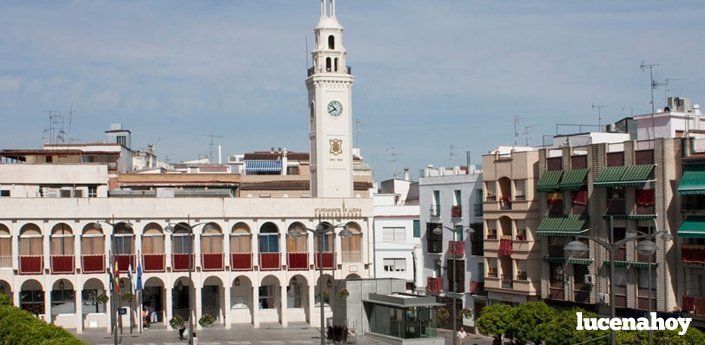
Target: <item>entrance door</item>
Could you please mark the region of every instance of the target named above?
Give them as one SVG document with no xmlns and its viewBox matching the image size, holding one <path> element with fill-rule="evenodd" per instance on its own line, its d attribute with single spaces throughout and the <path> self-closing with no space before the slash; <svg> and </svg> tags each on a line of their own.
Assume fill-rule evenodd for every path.
<svg viewBox="0 0 705 345">
<path fill-rule="evenodd" d="M 181 289 L 174 289 L 172 295 L 173 315 L 180 315 L 184 320 L 188 320 L 190 317 L 189 307 L 190 303 L 190 287 L 185 286 Z"/>
<path fill-rule="evenodd" d="M 207 314 L 213 316 L 217 320 L 221 319 L 220 318 L 219 302 L 220 298 L 220 290 L 219 286 L 209 285 L 211 286 L 204 286 L 202 290 L 202 316 Z"/>
<path fill-rule="evenodd" d="M 149 287 L 146 287 L 142 290 L 143 306 L 147 308 L 150 313 L 155 312 L 157 318 L 157 322 L 163 322 L 164 313 L 163 312 L 163 288 L 160 286 L 153 286 Z"/>
</svg>

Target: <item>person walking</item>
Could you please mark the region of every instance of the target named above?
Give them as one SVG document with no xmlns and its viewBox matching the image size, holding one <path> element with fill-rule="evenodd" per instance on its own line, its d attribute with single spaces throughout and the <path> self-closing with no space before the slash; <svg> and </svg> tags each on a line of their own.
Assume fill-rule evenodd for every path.
<svg viewBox="0 0 705 345">
<path fill-rule="evenodd" d="M 198 341 L 197 334 L 195 331 L 193 334 L 193 345 L 198 345 Z"/>
<path fill-rule="evenodd" d="M 460 344 L 460 345 L 464 345 L 464 342 L 467 337 L 467 333 L 465 332 L 464 327 L 460 327 L 460 328 L 457 333 L 458 340 Z"/>
</svg>

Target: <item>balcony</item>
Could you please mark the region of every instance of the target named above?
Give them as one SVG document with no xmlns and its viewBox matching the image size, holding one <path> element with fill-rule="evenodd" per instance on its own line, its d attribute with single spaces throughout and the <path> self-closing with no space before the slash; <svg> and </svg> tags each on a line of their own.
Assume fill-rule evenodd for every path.
<svg viewBox="0 0 705 345">
<path fill-rule="evenodd" d="M 549 293 L 548 298 L 554 300 L 565 300 L 565 295 L 564 282 L 549 281 Z"/>
<path fill-rule="evenodd" d="M 105 256 L 101 254 L 95 254 L 97 255 L 90 254 L 80 256 L 82 260 L 81 265 L 82 269 L 82 273 L 105 273 Z"/>
<path fill-rule="evenodd" d="M 681 258 L 682 262 L 687 263 L 705 263 L 705 245 L 687 245 L 683 244 L 681 251 Z"/>
<path fill-rule="evenodd" d="M 627 261 L 626 248 L 622 247 L 621 248 L 617 248 L 613 255 L 615 261 Z"/>
<path fill-rule="evenodd" d="M 291 252 L 287 254 L 287 264 L 288 270 L 308 270 L 308 253 L 304 252 Z"/>
<path fill-rule="evenodd" d="M 574 283 L 574 301 L 580 303 L 589 303 L 590 299 L 591 285 L 578 283 Z"/>
<path fill-rule="evenodd" d="M 487 272 L 487 277 L 490 278 L 497 278 L 498 276 L 497 269 L 495 268 L 490 268 Z"/>
<path fill-rule="evenodd" d="M 115 255 L 115 259 L 117 262 L 119 271 L 124 272 L 128 271 L 131 264 L 134 269 L 135 267 L 134 262 L 135 256 L 132 254 L 118 254 L 120 255 Z"/>
<path fill-rule="evenodd" d="M 231 253 L 230 256 L 231 261 L 230 266 L 232 271 L 250 271 L 253 269 L 252 258 L 252 253 Z"/>
<path fill-rule="evenodd" d="M 500 256 L 509 256 L 512 254 L 513 248 L 512 241 L 511 237 L 507 239 L 504 235 L 499 241 L 499 245 L 498 254 Z"/>
<path fill-rule="evenodd" d="M 505 275 L 503 274 L 501 278 L 501 288 L 506 289 L 512 289 L 513 287 L 513 280 L 511 275 Z"/>
<path fill-rule="evenodd" d="M 343 264 L 344 263 L 358 263 L 362 261 L 362 258 L 361 251 L 343 251 L 341 254 Z"/>
<path fill-rule="evenodd" d="M 626 203 L 624 199 L 610 199 L 608 200 L 607 201 L 607 206 L 606 215 L 623 215 L 627 214 L 626 211 Z"/>
<path fill-rule="evenodd" d="M 334 261 L 334 257 L 332 252 L 324 252 L 322 253 L 317 253 L 315 259 L 315 265 L 316 269 L 320 269 L 321 268 L 321 264 L 323 265 L 322 269 L 333 269 L 335 266 Z"/>
<path fill-rule="evenodd" d="M 460 258 L 464 257 L 465 242 L 461 241 L 451 241 L 449 242 L 448 251 L 448 255 L 455 258 Z"/>
<path fill-rule="evenodd" d="M 474 295 L 486 295 L 487 292 L 484 288 L 484 282 L 471 281 L 470 284 L 469 292 Z"/>
<path fill-rule="evenodd" d="M 201 263 L 203 271 L 222 271 L 224 268 L 224 257 L 223 253 L 206 253 L 201 255 Z"/>
<path fill-rule="evenodd" d="M 143 268 L 144 272 L 165 272 L 165 254 L 159 254 L 151 253 L 149 254 L 142 254 Z"/>
<path fill-rule="evenodd" d="M 260 253 L 259 258 L 260 270 L 281 270 L 281 253 Z"/>
<path fill-rule="evenodd" d="M 194 254 L 186 254 L 181 253 L 177 254 L 172 254 L 172 267 L 173 271 L 186 271 L 193 270 L 195 258 L 194 259 Z"/>
<path fill-rule="evenodd" d="M 75 260 L 73 255 L 50 255 L 51 274 L 70 274 L 74 273 L 74 266 L 75 268 L 74 260 Z"/>
<path fill-rule="evenodd" d="M 442 278 L 427 277 L 427 292 L 430 293 L 440 293 L 442 289 Z"/>
<path fill-rule="evenodd" d="M 454 218 L 462 218 L 462 205 L 455 205 L 451 206 L 451 217 Z"/>
<path fill-rule="evenodd" d="M 684 295 L 682 299 L 682 311 L 685 312 L 693 313 L 697 315 L 705 316 L 705 297 L 697 297 Z"/>
<path fill-rule="evenodd" d="M 511 195 L 502 195 L 499 200 L 500 210 L 512 210 L 512 206 Z"/>
<path fill-rule="evenodd" d="M 439 217 L 440 215 L 441 210 L 440 205 L 432 205 L 430 211 L 430 216 L 433 217 Z"/>
<path fill-rule="evenodd" d="M 525 271 L 517 271 L 516 280 L 522 281 L 526 281 L 527 279 L 527 272 Z"/>
<path fill-rule="evenodd" d="M 639 288 L 637 295 L 637 308 L 643 310 L 656 310 L 656 299 L 657 301 L 655 290 L 651 290 L 650 295 L 648 289 Z M 649 300 L 651 303 L 651 308 L 649 308 Z"/>
<path fill-rule="evenodd" d="M 20 255 L 19 258 L 19 274 L 43 274 L 43 255 Z"/>
</svg>

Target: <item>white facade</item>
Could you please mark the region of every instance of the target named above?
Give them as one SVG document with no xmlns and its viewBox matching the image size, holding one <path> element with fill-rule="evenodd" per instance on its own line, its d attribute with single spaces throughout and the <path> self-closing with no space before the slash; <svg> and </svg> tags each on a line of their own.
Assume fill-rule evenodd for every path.
<svg viewBox="0 0 705 345">
<path fill-rule="evenodd" d="M 354 78 L 349 72 L 346 62 L 347 53 L 343 45 L 342 35 L 343 29 L 335 17 L 335 0 L 322 0 L 320 21 L 315 29 L 316 45 L 312 53 L 313 65 L 306 80 L 308 95 L 311 147 L 311 188 L 313 197 L 351 197 L 353 193 L 353 182 L 352 109 L 351 94 Z"/>
<path fill-rule="evenodd" d="M 419 232 L 415 233 L 414 228 L 419 226 L 419 205 L 404 205 L 397 202 L 397 196 L 393 194 L 374 194 L 374 277 L 379 278 L 391 278 L 402 279 L 414 286 L 423 286 L 422 280 L 423 266 L 423 257 Z"/>
<path fill-rule="evenodd" d="M 645 114 L 633 117 L 636 123 L 637 135 L 637 140 L 647 140 L 657 138 L 673 138 L 685 135 L 691 132 L 702 134 L 705 129 L 705 122 L 698 104 L 691 105 L 688 98 L 668 97 L 665 109 L 657 109 L 656 114 Z"/>
<path fill-rule="evenodd" d="M 419 197 L 424 270 L 422 275 L 426 277 L 421 286 L 425 287 L 430 293 L 450 297 L 446 292 L 451 290 L 449 280 L 455 278 L 448 275 L 447 267 L 453 259 L 464 262 L 464 279 L 456 285 L 462 293 L 462 306 L 474 309 L 474 299 L 482 297 L 472 295 L 470 289 L 473 282 L 479 283 L 484 281 L 484 271 L 482 251 L 477 246 L 473 256 L 473 247 L 481 244 L 472 241 L 472 235 L 468 230 L 471 226 L 481 231 L 482 227 L 482 181 L 481 172 L 472 165 L 469 170 L 470 174 L 459 168 L 436 168 L 430 167 L 424 170 L 424 174 L 419 181 Z M 449 252 L 449 245 L 452 241 L 462 241 L 464 255 L 456 256 Z M 431 291 L 429 284 L 434 279 L 442 279 L 441 291 Z M 443 231 L 439 238 L 433 238 L 432 229 L 443 226 Z M 455 235 L 448 228 L 463 228 L 463 236 Z M 462 215 L 458 217 L 453 217 L 451 211 L 456 206 L 460 208 Z M 474 319 L 464 319 L 465 325 L 474 326 Z M 480 243 L 483 236 L 478 236 Z"/>
<path fill-rule="evenodd" d="M 106 197 L 108 192 L 108 166 L 96 164 L 66 164 L 58 165 L 36 164 L 0 164 L 0 190 L 6 191 L 7 197 L 36 198 L 45 197 Z"/>
</svg>

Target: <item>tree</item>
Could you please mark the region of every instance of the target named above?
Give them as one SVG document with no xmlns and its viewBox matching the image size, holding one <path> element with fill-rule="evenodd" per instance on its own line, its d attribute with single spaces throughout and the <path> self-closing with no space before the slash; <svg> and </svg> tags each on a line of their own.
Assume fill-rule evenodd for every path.
<svg viewBox="0 0 705 345">
<path fill-rule="evenodd" d="M 704 334 L 696 328 L 691 325 L 683 336 L 678 334 L 681 330 L 680 328 L 673 330 L 656 331 L 653 335 L 653 344 L 660 345 L 684 345 L 705 344 L 705 334 Z M 644 335 L 648 338 L 648 333 Z"/>
<path fill-rule="evenodd" d="M 595 313 L 585 311 L 579 308 L 571 308 L 559 312 L 548 324 L 545 328 L 546 336 L 545 340 L 546 344 L 554 345 L 589 344 L 600 344 L 604 343 L 607 336 L 609 336 L 609 332 L 603 331 L 596 331 L 576 330 L 577 320 L 577 312 L 582 312 L 584 317 L 598 317 Z M 602 342 L 590 342 L 590 340 L 602 339 Z"/>
<path fill-rule="evenodd" d="M 555 310 L 542 302 L 529 302 L 519 305 L 516 309 L 506 331 L 507 335 L 511 338 L 518 344 L 525 344 L 530 341 L 540 345 L 546 338 L 546 330 L 549 322 L 555 318 L 557 314 Z"/>
<path fill-rule="evenodd" d="M 480 333 L 490 336 L 492 336 L 497 340 L 501 341 L 502 336 L 506 331 L 513 317 L 514 312 L 513 308 L 505 304 L 493 304 L 482 309 L 481 314 L 476 323 Z"/>
</svg>

